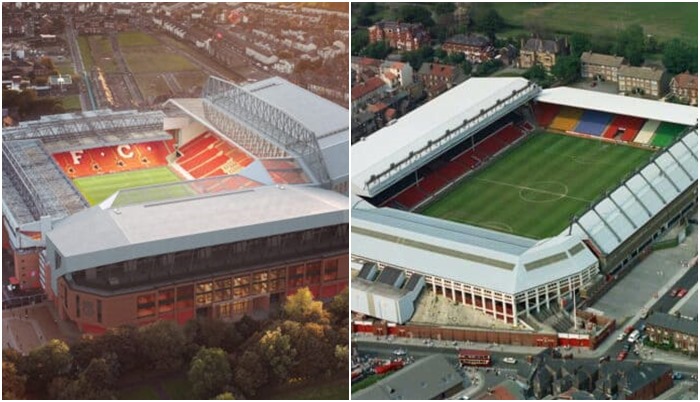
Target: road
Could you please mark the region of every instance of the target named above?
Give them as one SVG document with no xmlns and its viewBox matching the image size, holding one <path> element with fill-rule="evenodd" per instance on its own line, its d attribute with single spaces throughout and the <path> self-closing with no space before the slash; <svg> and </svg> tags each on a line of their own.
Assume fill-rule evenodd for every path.
<svg viewBox="0 0 700 402">
<path fill-rule="evenodd" d="M 97 105 L 92 92 L 91 82 L 85 68 L 78 43 L 77 36 L 74 30 L 72 16 L 68 14 L 64 16 L 66 21 L 65 25 L 66 29 L 66 41 L 68 44 L 75 69 L 77 74 L 82 77 L 85 86 L 88 93 L 86 95 L 82 90 L 79 96 L 81 106 L 82 111 L 97 109 Z"/>
<path fill-rule="evenodd" d="M 110 41 L 112 49 L 120 71 L 124 72 L 121 77 L 126 86 L 130 96 L 130 102 L 137 107 L 144 104 L 145 102 L 144 98 L 134 78 L 125 61 L 122 53 L 115 33 L 110 33 Z"/>
</svg>

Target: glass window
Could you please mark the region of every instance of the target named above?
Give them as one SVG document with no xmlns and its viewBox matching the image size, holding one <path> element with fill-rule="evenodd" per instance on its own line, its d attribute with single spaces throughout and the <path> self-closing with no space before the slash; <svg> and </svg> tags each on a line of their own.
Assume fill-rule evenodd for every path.
<svg viewBox="0 0 700 402">
<path fill-rule="evenodd" d="M 138 296 L 137 301 L 137 317 L 142 318 L 155 316 L 156 312 L 156 298 L 154 294 L 144 295 Z"/>
<path fill-rule="evenodd" d="M 329 260 L 325 262 L 323 281 L 326 282 L 336 280 L 338 277 L 338 269 L 339 263 L 337 259 L 332 259 L 334 260 Z"/>
<path fill-rule="evenodd" d="M 158 313 L 165 313 L 173 311 L 174 307 L 175 299 L 175 289 L 168 289 L 159 291 L 158 298 Z"/>
<path fill-rule="evenodd" d="M 192 308 L 194 305 L 194 288 L 191 284 L 187 286 L 182 286 L 177 288 L 177 309 L 183 309 Z"/>
</svg>

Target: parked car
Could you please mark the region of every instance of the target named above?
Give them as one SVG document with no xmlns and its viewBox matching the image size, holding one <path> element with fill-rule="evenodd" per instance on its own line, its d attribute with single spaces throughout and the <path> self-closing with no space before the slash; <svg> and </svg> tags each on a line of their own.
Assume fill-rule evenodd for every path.
<svg viewBox="0 0 700 402">
<path fill-rule="evenodd" d="M 624 333 L 627 337 L 634 329 L 632 326 L 629 326 L 625 328 Z"/>
<path fill-rule="evenodd" d="M 625 343 L 623 346 L 623 350 L 626 352 L 629 352 L 631 348 L 630 344 L 629 343 Z"/>
<path fill-rule="evenodd" d="M 683 379 L 683 374 L 679 372 L 674 372 L 672 378 L 675 380 L 679 380 Z"/>
<path fill-rule="evenodd" d="M 625 340 L 626 336 L 627 335 L 623 332 L 622 332 L 618 335 L 617 340 L 619 342 L 621 342 Z"/>
<path fill-rule="evenodd" d="M 688 291 L 686 290 L 688 289 L 682 288 L 678 291 L 677 296 L 679 298 L 680 298 L 684 297 L 687 293 Z"/>
<path fill-rule="evenodd" d="M 679 289 L 678 288 L 674 288 L 674 290 L 673 288 L 670 294 L 671 297 L 676 297 L 679 291 Z"/>
<path fill-rule="evenodd" d="M 618 354 L 617 359 L 619 361 L 623 361 L 627 356 L 628 352 L 627 352 L 623 350 Z"/>
<path fill-rule="evenodd" d="M 516 364 L 517 362 L 517 360 L 515 358 L 511 357 L 505 357 L 504 359 L 503 357 L 503 362 L 509 364 Z"/>
</svg>

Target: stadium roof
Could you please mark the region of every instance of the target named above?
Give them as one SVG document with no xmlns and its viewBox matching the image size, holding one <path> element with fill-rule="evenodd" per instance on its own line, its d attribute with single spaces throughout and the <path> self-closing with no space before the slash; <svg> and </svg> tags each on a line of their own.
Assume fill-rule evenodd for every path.
<svg viewBox="0 0 700 402">
<path fill-rule="evenodd" d="M 208 194 L 179 199 L 132 205 L 116 208 L 107 208 L 96 206 L 67 218 L 46 235 L 64 260 L 71 259 L 70 267 L 73 271 L 153 255 L 155 249 L 160 253 L 169 253 L 184 250 L 340 224 L 348 223 L 347 198 L 335 192 L 308 186 L 267 186 L 244 190 L 215 194 Z"/>
<path fill-rule="evenodd" d="M 373 196 L 364 185 L 374 176 L 382 172 L 426 146 L 430 142 L 436 141 L 448 131 L 459 127 L 466 120 L 479 116 L 482 110 L 492 107 L 499 101 L 512 96 L 513 92 L 533 84 L 523 78 L 471 78 L 401 118 L 395 123 L 380 130 L 351 147 L 352 166 L 352 178 L 353 192 L 362 195 Z M 533 86 L 531 91 L 535 92 L 537 88 Z"/>
<path fill-rule="evenodd" d="M 244 88 L 258 97 L 288 114 L 314 133 L 325 160 L 326 167 L 331 178 L 347 177 L 349 169 L 348 154 L 349 135 L 348 110 L 322 97 L 278 77 L 275 77 L 244 86 Z"/>
<path fill-rule="evenodd" d="M 619 187 L 597 203 L 577 220 L 572 228 L 573 232 L 593 241 L 603 253 L 610 254 L 691 186 L 696 185 L 698 177 L 698 162 L 697 158 L 698 140 L 697 128 L 687 134 L 664 151 L 655 155 L 653 160 L 626 181 Z M 567 228 L 563 233 L 569 232 Z"/>
<path fill-rule="evenodd" d="M 432 275 L 479 286 L 489 289 L 514 294 L 551 281 L 581 272 L 597 262 L 595 256 L 583 245 L 579 236 L 560 236 L 540 241 L 388 208 L 363 208 L 353 208 L 351 229 L 352 255 L 427 275 Z"/>
<path fill-rule="evenodd" d="M 536 99 L 541 102 L 606 112 L 680 124 L 688 126 L 696 126 L 698 119 L 698 108 L 689 106 L 626 96 L 604 93 L 582 89 L 566 87 L 544 89 Z"/>
</svg>

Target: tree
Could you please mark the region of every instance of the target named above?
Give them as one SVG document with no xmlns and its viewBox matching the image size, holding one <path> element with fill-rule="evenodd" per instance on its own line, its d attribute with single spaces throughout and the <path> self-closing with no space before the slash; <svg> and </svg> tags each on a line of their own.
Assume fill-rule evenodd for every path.
<svg viewBox="0 0 700 402">
<path fill-rule="evenodd" d="M 246 350 L 237 362 L 234 374 L 234 381 L 237 387 L 241 389 L 248 397 L 256 396 L 257 390 L 268 382 L 268 373 L 262 363 L 261 358 L 258 354 L 251 350 Z"/>
<path fill-rule="evenodd" d="M 420 69 L 421 65 L 426 62 L 432 62 L 433 60 L 435 49 L 430 46 L 423 46 L 417 50 L 409 52 L 403 53 L 403 60 L 408 63 L 412 66 L 414 70 Z"/>
<path fill-rule="evenodd" d="M 221 348 L 226 336 L 226 323 L 220 320 L 208 318 L 197 318 L 187 322 L 183 329 L 185 336 L 187 342 L 198 346 L 202 346 L 210 348 Z"/>
<path fill-rule="evenodd" d="M 327 310 L 331 315 L 333 322 L 338 325 L 346 327 L 349 319 L 349 289 L 347 286 L 342 292 L 335 296 L 327 306 Z"/>
<path fill-rule="evenodd" d="M 379 59 L 383 59 L 387 57 L 391 53 L 392 49 L 386 41 L 380 41 L 368 45 L 361 51 L 361 55 L 363 55 L 372 58 Z"/>
<path fill-rule="evenodd" d="M 296 364 L 294 368 L 294 377 L 307 378 L 314 378 L 325 374 L 335 366 L 334 350 L 335 345 L 331 343 L 331 337 L 326 335 L 327 330 L 332 330 L 330 326 L 312 322 L 302 323 L 290 321 L 283 322 L 283 332 L 289 336 L 291 342 L 297 353 Z"/>
<path fill-rule="evenodd" d="M 479 13 L 475 16 L 475 22 L 477 29 L 481 30 L 489 37 L 492 42 L 495 41 L 496 36 L 495 34 L 500 31 L 505 27 L 505 23 L 502 18 L 494 8 L 488 8 L 485 12 Z"/>
<path fill-rule="evenodd" d="M 634 24 L 619 32 L 615 46 L 615 53 L 624 56 L 632 66 L 640 66 L 644 60 L 643 53 L 645 48 L 644 43 L 645 38 L 643 28 L 639 25 Z"/>
<path fill-rule="evenodd" d="M 27 378 L 27 383 L 32 383 L 32 390 L 43 396 L 48 386 L 54 378 L 66 375 L 70 372 L 72 364 L 72 357 L 70 354 L 68 345 L 64 342 L 55 338 L 45 345 L 30 352 L 20 368 Z"/>
<path fill-rule="evenodd" d="M 14 363 L 6 361 L 2 361 L 2 398 L 6 400 L 11 399 L 24 399 L 25 391 L 26 377 L 19 374 Z"/>
<path fill-rule="evenodd" d="M 292 321 L 303 322 L 328 322 L 328 314 L 323 308 L 322 302 L 314 300 L 312 292 L 306 287 L 297 290 L 295 294 L 288 296 L 283 307 L 285 317 Z"/>
<path fill-rule="evenodd" d="M 462 63 L 461 64 L 462 70 L 466 76 L 467 76 L 471 75 L 473 67 L 471 63 L 468 61 L 466 60 Z"/>
<path fill-rule="evenodd" d="M 343 345 L 335 345 L 335 355 L 337 364 L 337 368 L 341 370 L 347 369 L 347 364 L 349 355 L 348 346 L 347 344 Z"/>
<path fill-rule="evenodd" d="M 420 5 L 406 4 L 399 7 L 398 11 L 398 15 L 401 21 L 412 23 L 422 23 L 426 27 L 430 27 L 436 24 L 432 19 L 431 13 L 428 9 Z"/>
<path fill-rule="evenodd" d="M 290 336 L 282 333 L 281 329 L 278 326 L 276 329 L 266 331 L 264 335 L 259 340 L 257 346 L 258 355 L 263 359 L 269 367 L 270 371 L 279 383 L 283 383 L 289 378 L 291 369 L 296 361 L 297 354 L 297 350 L 292 347 Z"/>
<path fill-rule="evenodd" d="M 436 14 L 440 15 L 453 13 L 454 12 L 456 8 L 454 3 L 448 2 L 441 2 L 435 4 L 434 7 Z"/>
<path fill-rule="evenodd" d="M 352 33 L 351 48 L 351 53 L 356 56 L 361 54 L 364 49 L 369 43 L 369 32 L 365 29 L 358 29 Z M 369 3 L 362 3 L 365 4 L 371 4 Z"/>
<path fill-rule="evenodd" d="M 202 347 L 191 362 L 188 376 L 194 395 L 199 398 L 204 399 L 220 394 L 231 380 L 232 376 L 231 368 L 226 354 L 221 348 L 208 348 Z"/>
<path fill-rule="evenodd" d="M 551 80 L 548 75 L 544 67 L 540 64 L 535 64 L 523 74 L 523 78 L 524 77 L 536 83 L 542 87 L 545 88 L 551 85 Z"/>
<path fill-rule="evenodd" d="M 119 368 L 125 372 L 133 371 L 135 369 L 143 367 L 144 363 L 144 355 L 139 332 L 137 328 L 130 326 L 123 326 L 118 328 L 109 330 L 101 336 L 94 339 L 97 348 L 103 351 L 103 356 L 112 354 L 118 357 Z"/>
<path fill-rule="evenodd" d="M 182 367 L 183 363 L 183 351 L 185 347 L 185 337 L 180 327 L 175 323 L 171 321 L 160 321 L 153 324 L 143 327 L 139 329 L 139 337 L 143 355 L 147 365 L 159 371 L 170 371 Z"/>
<path fill-rule="evenodd" d="M 668 71 L 673 74 L 678 74 L 687 71 L 695 74 L 698 70 L 697 65 L 698 51 L 698 47 L 693 47 L 677 39 L 673 39 L 665 44 L 662 61 Z"/>
<path fill-rule="evenodd" d="M 573 55 L 568 56 L 562 56 L 558 57 L 555 64 L 551 70 L 552 75 L 563 84 L 568 84 L 578 79 L 580 75 L 580 63 L 579 58 Z"/>
<path fill-rule="evenodd" d="M 235 398 L 231 392 L 225 392 L 218 395 L 213 399 L 217 400 L 235 400 Z"/>
<path fill-rule="evenodd" d="M 591 44 L 590 39 L 587 35 L 580 33 L 574 33 L 569 37 L 570 51 L 571 55 L 580 58 L 581 54 L 584 52 L 591 50 Z"/>
</svg>

